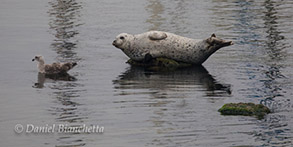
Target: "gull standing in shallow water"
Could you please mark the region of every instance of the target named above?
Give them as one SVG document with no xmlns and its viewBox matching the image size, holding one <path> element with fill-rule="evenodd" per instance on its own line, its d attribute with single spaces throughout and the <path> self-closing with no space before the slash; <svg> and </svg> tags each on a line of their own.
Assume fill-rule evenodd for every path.
<svg viewBox="0 0 293 147">
<path fill-rule="evenodd" d="M 71 62 L 65 63 L 59 63 L 45 64 L 43 56 L 39 55 L 38 55 L 34 57 L 35 58 L 31 60 L 34 61 L 35 61 L 35 60 L 39 62 L 38 65 L 39 73 L 48 74 L 66 74 L 67 72 L 68 71 L 73 68 L 73 67 L 77 65 L 77 63 L 76 62 L 70 63 Z"/>
</svg>

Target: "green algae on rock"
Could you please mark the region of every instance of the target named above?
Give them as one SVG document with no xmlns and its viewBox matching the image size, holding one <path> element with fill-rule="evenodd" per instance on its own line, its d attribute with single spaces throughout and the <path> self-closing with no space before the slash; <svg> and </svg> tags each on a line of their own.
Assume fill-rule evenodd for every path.
<svg viewBox="0 0 293 147">
<path fill-rule="evenodd" d="M 248 103 L 230 103 L 223 105 L 218 111 L 223 115 L 238 115 L 251 116 L 255 116 L 259 119 L 265 118 L 264 117 L 265 115 L 271 112 L 269 108 L 265 106 L 260 104 Z"/>
<path fill-rule="evenodd" d="M 193 65 L 191 64 L 180 62 L 178 62 L 174 60 L 166 58 L 155 58 L 153 59 L 147 63 L 139 62 L 135 61 L 131 59 L 130 59 L 126 62 L 131 65 L 136 66 L 146 67 L 151 70 L 163 70 L 161 69 L 170 70 L 174 70 L 178 68 L 180 68 L 189 67 Z"/>
</svg>

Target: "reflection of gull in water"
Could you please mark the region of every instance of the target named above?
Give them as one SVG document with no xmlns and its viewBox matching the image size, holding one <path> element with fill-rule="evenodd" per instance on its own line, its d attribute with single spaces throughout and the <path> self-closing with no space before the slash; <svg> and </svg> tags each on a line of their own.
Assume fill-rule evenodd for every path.
<svg viewBox="0 0 293 147">
<path fill-rule="evenodd" d="M 205 90 L 207 96 L 224 96 L 232 94 L 230 90 L 230 85 L 218 83 L 208 72 L 203 66 L 199 66 L 187 68 L 185 68 L 170 72 L 151 72 L 147 71 L 143 68 L 139 67 L 132 67 L 122 74 L 115 80 L 113 82 L 115 86 L 115 89 L 120 89 L 121 91 L 120 95 L 129 95 L 138 94 L 132 90 L 141 89 L 143 93 L 144 89 L 155 91 L 156 94 L 155 97 L 159 96 L 158 93 L 166 93 L 174 91 L 181 92 L 179 91 L 185 92 L 197 90 L 200 91 Z"/>
<path fill-rule="evenodd" d="M 61 75 L 52 74 L 50 75 L 42 73 L 39 72 L 38 75 L 38 82 L 34 84 L 34 86 L 32 87 L 39 88 L 43 88 L 44 86 L 45 80 L 48 79 L 56 80 L 69 81 L 75 81 L 76 79 L 76 78 L 72 76 L 67 73 L 65 73 Z"/>
<path fill-rule="evenodd" d="M 45 64 L 43 56 L 35 56 L 35 58 L 31 60 L 34 61 L 38 61 L 38 68 L 40 73 L 51 74 L 64 74 L 75 66 L 78 64 L 74 62 L 75 63 L 66 62 L 68 63 L 59 63 Z"/>
</svg>

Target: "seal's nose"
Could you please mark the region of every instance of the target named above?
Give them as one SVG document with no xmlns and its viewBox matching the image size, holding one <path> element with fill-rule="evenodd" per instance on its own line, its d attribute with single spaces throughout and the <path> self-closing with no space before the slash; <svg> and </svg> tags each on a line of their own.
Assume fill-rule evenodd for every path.
<svg viewBox="0 0 293 147">
<path fill-rule="evenodd" d="M 115 39 L 112 43 L 112 45 L 116 47 L 117 48 L 118 48 L 117 41 Z"/>
<path fill-rule="evenodd" d="M 32 59 L 33 62 L 35 59 Z"/>
</svg>

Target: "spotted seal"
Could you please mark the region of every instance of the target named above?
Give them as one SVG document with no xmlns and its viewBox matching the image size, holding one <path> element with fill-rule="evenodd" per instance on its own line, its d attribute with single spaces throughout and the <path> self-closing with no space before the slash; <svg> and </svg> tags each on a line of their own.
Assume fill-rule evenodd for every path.
<svg viewBox="0 0 293 147">
<path fill-rule="evenodd" d="M 232 41 L 227 41 L 217 38 L 215 34 L 212 34 L 210 38 L 204 39 L 193 39 L 185 37 L 180 36 L 172 33 L 159 31 L 151 31 L 140 34 L 134 35 L 124 33 L 119 34 L 113 42 L 112 44 L 116 47 L 120 49 L 130 58 L 135 61 L 148 61 L 153 58 L 162 57 L 172 59 L 176 61 L 188 63 L 193 64 L 201 64 L 208 59 L 209 55 L 210 56 L 219 49 L 226 46 L 233 45 Z"/>
</svg>

